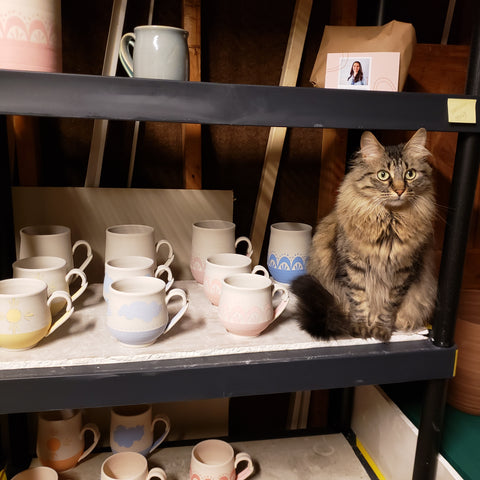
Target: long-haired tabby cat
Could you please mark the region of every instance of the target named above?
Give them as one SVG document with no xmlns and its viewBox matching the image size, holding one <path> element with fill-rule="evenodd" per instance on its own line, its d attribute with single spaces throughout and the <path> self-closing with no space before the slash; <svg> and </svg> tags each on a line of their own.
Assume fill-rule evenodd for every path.
<svg viewBox="0 0 480 480">
<path fill-rule="evenodd" d="M 307 268 L 308 274 L 297 278 L 292 285 L 292 290 L 297 297 L 298 319 L 302 328 L 315 337 L 327 339 L 346 335 L 363 338 L 373 337 L 382 341 L 388 341 L 395 330 L 411 331 L 424 326 L 430 321 L 436 298 L 436 282 L 434 273 L 432 244 L 435 203 L 431 174 L 432 170 L 427 160 L 431 153 L 425 148 L 427 132 L 422 128 L 417 131 L 407 143 L 394 146 L 382 146 L 371 132 L 364 132 L 361 138 L 360 149 L 353 159 L 352 166 L 341 184 L 333 211 L 318 224 L 313 240 Z"/>
</svg>

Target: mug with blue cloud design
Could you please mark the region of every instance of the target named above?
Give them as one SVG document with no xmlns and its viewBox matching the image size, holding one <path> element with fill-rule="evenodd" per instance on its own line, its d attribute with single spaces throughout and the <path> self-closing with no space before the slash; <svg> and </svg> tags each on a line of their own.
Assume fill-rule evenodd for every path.
<svg viewBox="0 0 480 480">
<path fill-rule="evenodd" d="M 113 282 L 110 287 L 110 295 L 107 312 L 106 325 L 111 335 L 126 346 L 139 347 L 151 345 L 163 334 L 167 332 L 182 318 L 188 307 L 189 303 L 186 292 L 179 288 L 173 288 L 167 292 L 167 286 L 164 281 L 155 277 L 138 276 L 120 279 Z M 171 316 L 167 306 L 175 297 L 179 297 L 181 301 L 175 314 Z"/>
<path fill-rule="evenodd" d="M 164 414 L 152 414 L 152 405 L 146 405 L 142 405 L 120 406 L 111 408 L 110 422 L 110 445 L 112 452 L 116 453 L 121 452 L 135 452 L 143 455 L 147 455 L 153 452 L 167 437 L 170 431 L 170 420 L 168 416 Z M 155 438 L 157 424 L 164 424 L 157 438 Z"/>
<path fill-rule="evenodd" d="M 312 227 L 307 224 L 295 222 L 279 222 L 271 225 L 270 232 L 270 237 L 267 255 L 267 266 L 270 273 L 275 281 L 286 284 L 290 284 L 294 279 L 306 272 L 306 266 L 310 249 L 312 236 Z"/>
</svg>

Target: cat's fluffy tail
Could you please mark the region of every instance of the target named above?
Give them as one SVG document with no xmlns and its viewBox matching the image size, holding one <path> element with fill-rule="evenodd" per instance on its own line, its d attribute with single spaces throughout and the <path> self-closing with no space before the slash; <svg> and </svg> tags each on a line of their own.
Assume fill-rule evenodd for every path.
<svg viewBox="0 0 480 480">
<path fill-rule="evenodd" d="M 302 275 L 294 280 L 289 288 L 297 296 L 296 310 L 296 314 L 300 327 L 314 337 L 326 340 L 340 336 L 351 335 L 347 318 L 337 305 L 334 298 L 321 284 L 316 278 L 311 275 Z"/>
</svg>

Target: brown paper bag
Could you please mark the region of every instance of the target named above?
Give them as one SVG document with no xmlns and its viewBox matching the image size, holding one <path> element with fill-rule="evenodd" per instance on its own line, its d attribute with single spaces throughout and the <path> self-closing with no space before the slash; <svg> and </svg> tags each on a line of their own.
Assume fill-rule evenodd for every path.
<svg viewBox="0 0 480 480">
<path fill-rule="evenodd" d="M 389 52 L 400 52 L 399 84 L 399 90 L 402 90 L 408 74 L 408 69 L 416 42 L 415 30 L 412 24 L 400 22 L 394 20 L 383 26 L 376 27 L 338 26 L 325 26 L 324 32 L 321 43 L 310 79 L 314 87 L 324 88 L 325 83 L 327 53 L 334 53 Z"/>
</svg>

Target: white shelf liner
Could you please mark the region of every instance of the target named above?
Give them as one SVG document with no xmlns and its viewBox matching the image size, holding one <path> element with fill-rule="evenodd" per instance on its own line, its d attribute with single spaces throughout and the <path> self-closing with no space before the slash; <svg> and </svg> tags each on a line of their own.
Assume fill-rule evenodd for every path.
<svg viewBox="0 0 480 480">
<path fill-rule="evenodd" d="M 75 302 L 75 312 L 67 323 L 31 349 L 20 351 L 0 349 L 0 370 L 111 364 L 126 362 L 142 362 L 168 359 L 191 358 L 219 355 L 228 355 L 258 352 L 279 351 L 368 344 L 380 342 L 373 339 L 364 340 L 348 338 L 329 341 L 314 340 L 311 336 L 299 328 L 291 313 L 294 306 L 292 298 L 288 307 L 278 319 L 257 337 L 241 337 L 228 333 L 219 320 L 216 307 L 210 304 L 203 291 L 203 286 L 192 280 L 182 280 L 174 283 L 174 287 L 182 288 L 187 291 L 190 304 L 185 316 L 166 334 L 162 336 L 151 346 L 135 348 L 122 345 L 109 334 L 105 324 L 107 307 L 102 296 L 102 284 L 91 284 L 82 297 Z M 425 338 L 425 331 L 414 333 L 395 333 L 392 337 L 391 342 L 419 340 Z M 169 306 L 174 312 L 177 305 L 173 301 Z"/>
</svg>

